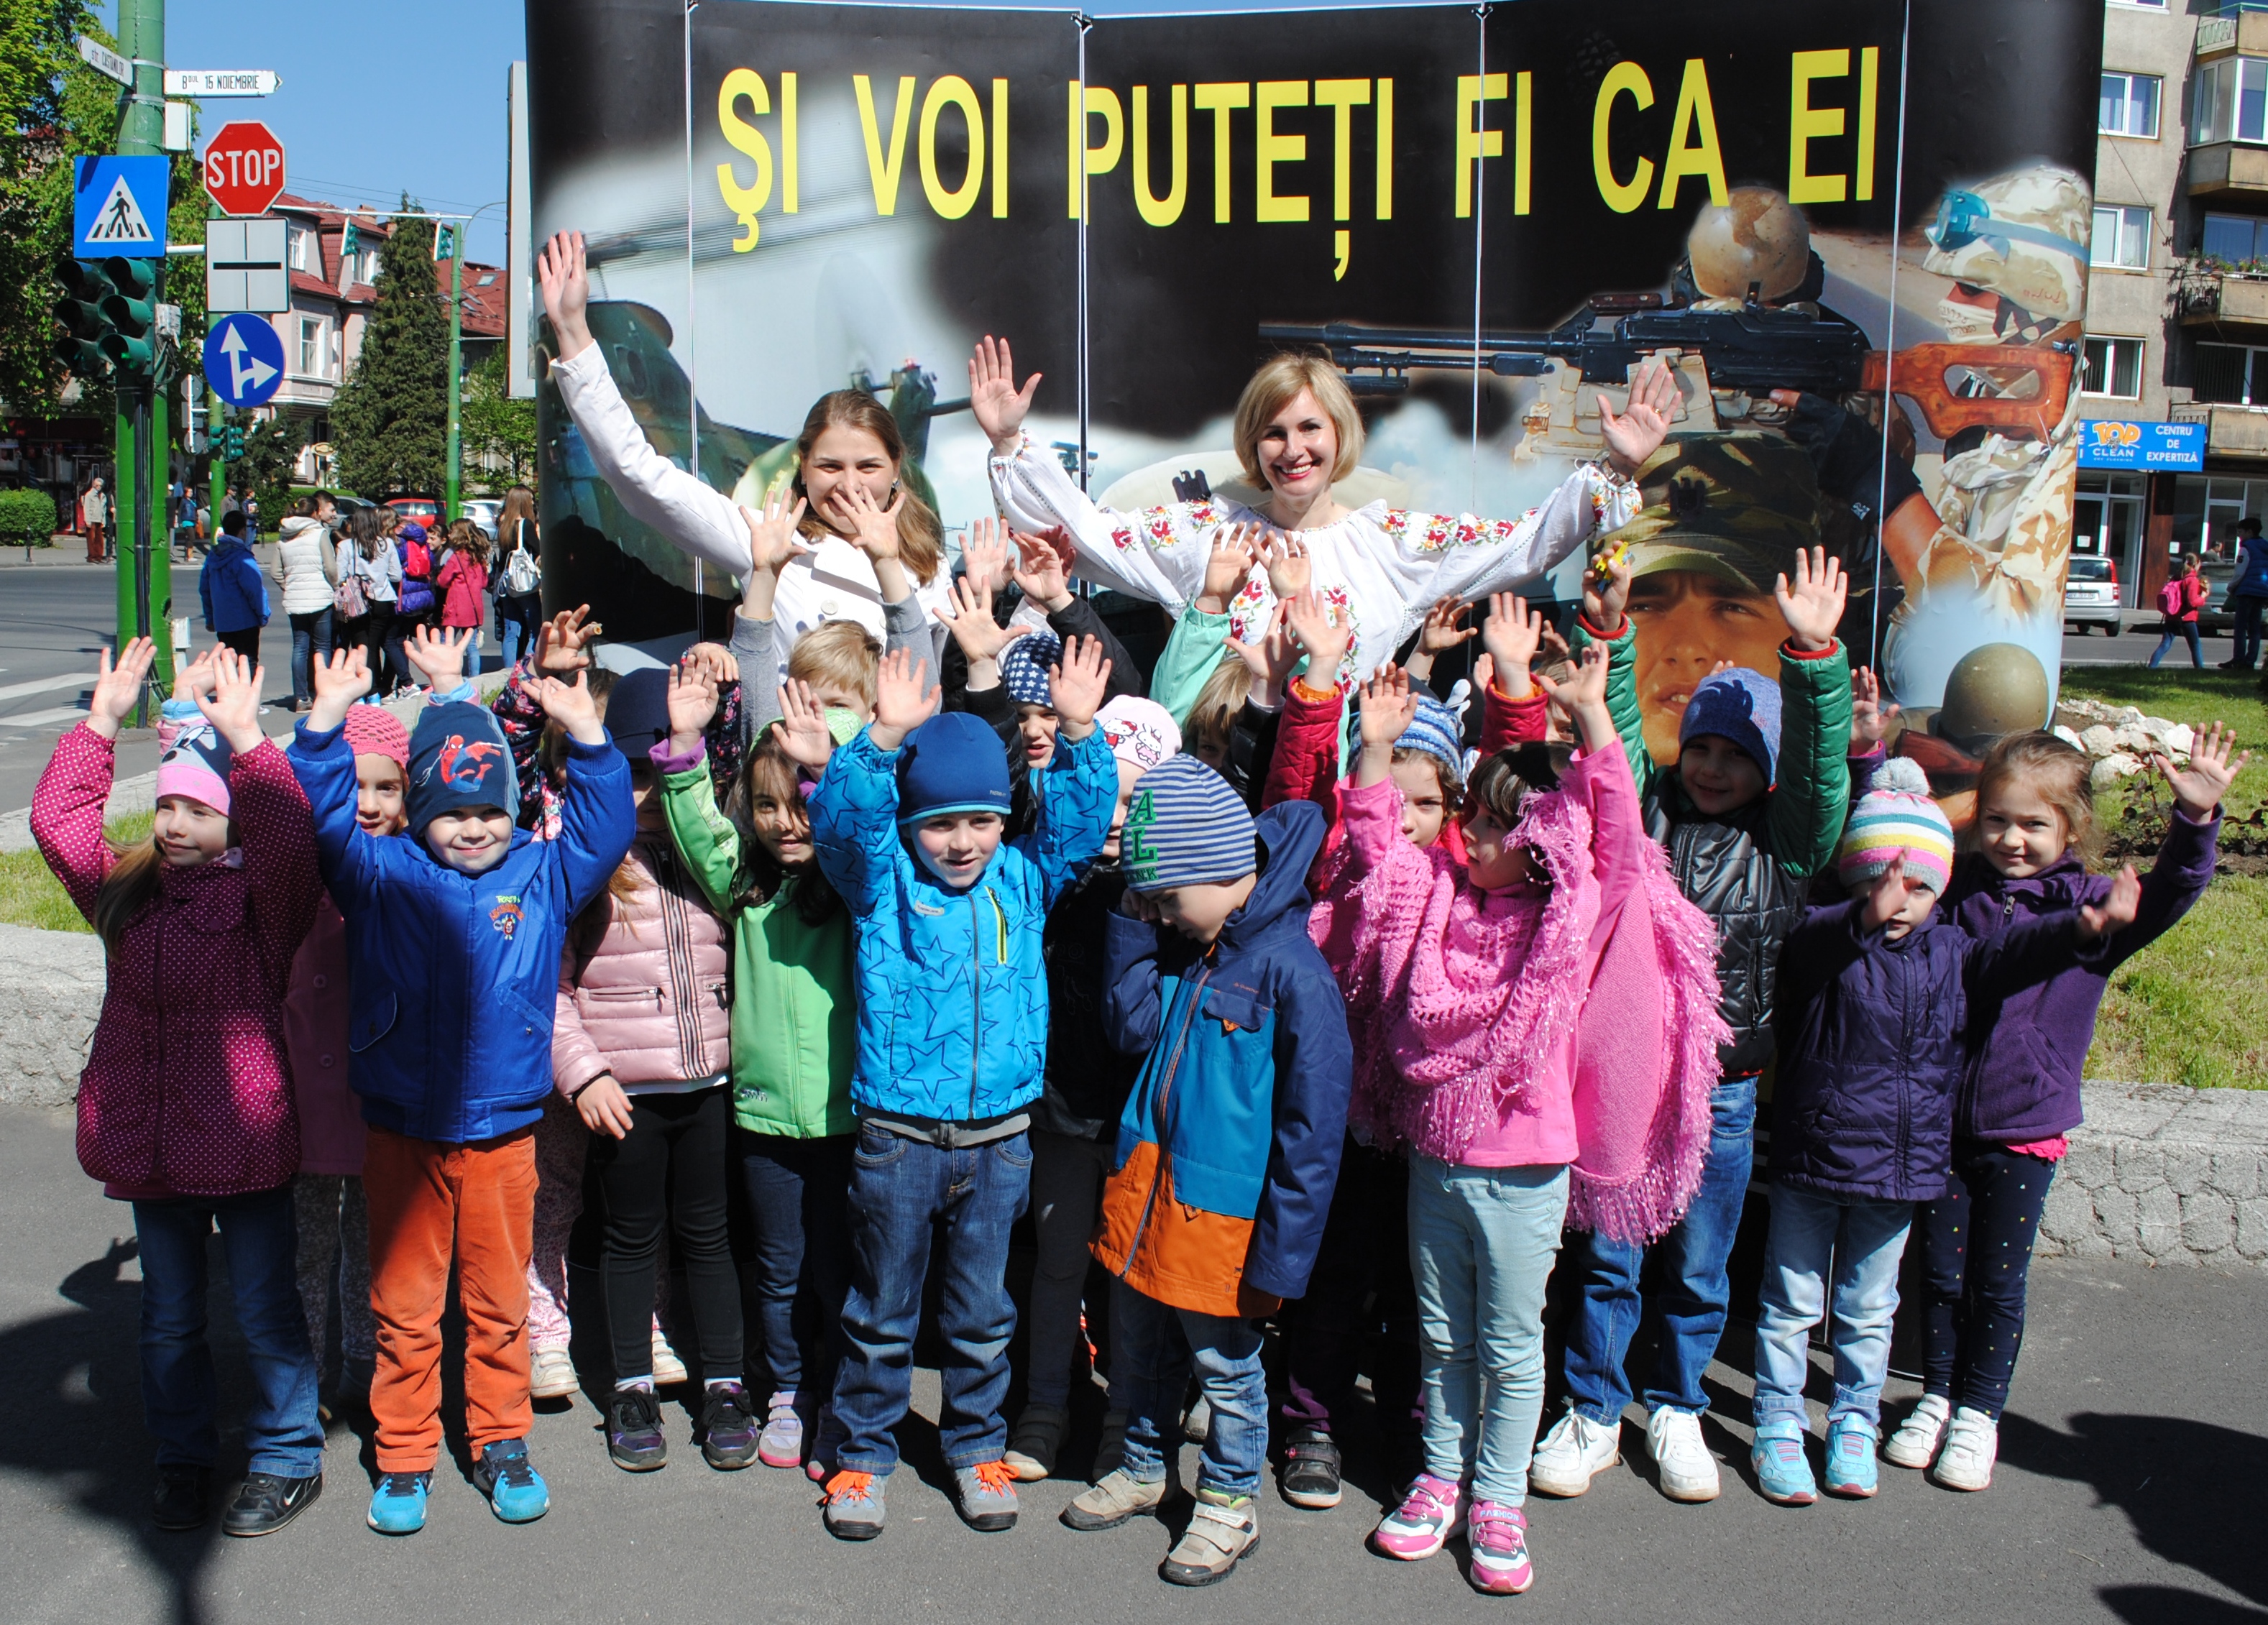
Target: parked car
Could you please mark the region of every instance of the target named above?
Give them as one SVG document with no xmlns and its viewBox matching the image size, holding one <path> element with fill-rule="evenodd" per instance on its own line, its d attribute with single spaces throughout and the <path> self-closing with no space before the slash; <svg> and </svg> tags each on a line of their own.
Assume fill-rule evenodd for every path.
<svg viewBox="0 0 2268 1625">
<path fill-rule="evenodd" d="M 500 500 L 490 498 L 474 498 L 460 501 L 460 516 L 470 519 L 486 533 L 491 541 L 495 540 L 503 504 Z"/>
<path fill-rule="evenodd" d="M 2234 615 L 2228 594 L 2239 572 L 2235 562 L 2208 561 L 2201 567 L 2200 575 L 2208 589 L 2208 597 L 2199 614 L 2198 626 L 2201 636 L 2218 636 L 2233 635 Z"/>
<path fill-rule="evenodd" d="M 382 505 L 394 511 L 405 521 L 414 520 L 431 530 L 437 525 L 442 506 L 437 497 L 421 494 L 402 494 L 386 498 Z"/>
<path fill-rule="evenodd" d="M 2115 562 L 2106 556 L 2074 554 L 2069 560 L 2064 599 L 2064 622 L 2083 633 L 2090 628 L 2098 628 L 2115 637 L 2124 630 L 2119 587 Z"/>
</svg>

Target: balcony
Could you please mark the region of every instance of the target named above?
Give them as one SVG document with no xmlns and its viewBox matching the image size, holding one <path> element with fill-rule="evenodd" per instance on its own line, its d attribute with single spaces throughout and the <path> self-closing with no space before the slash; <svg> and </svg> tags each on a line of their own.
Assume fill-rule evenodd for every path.
<svg viewBox="0 0 2268 1625">
<path fill-rule="evenodd" d="M 2221 15 L 2202 18 L 2198 25 L 2194 50 L 2196 59 L 2202 61 L 2235 50 L 2245 55 L 2268 55 L 2268 11 L 2248 4 L 2226 7 Z"/>
<path fill-rule="evenodd" d="M 2172 283 L 2177 318 L 2183 326 L 2201 327 L 2257 326 L 2268 327 L 2268 268 L 2234 270 L 2214 261 L 2192 260 L 2178 264 Z"/>
<path fill-rule="evenodd" d="M 2193 197 L 2268 203 L 2268 146 L 2225 140 L 2191 148 L 2187 169 L 2187 191 Z"/>
<path fill-rule="evenodd" d="M 2202 423 L 2207 425 L 2207 455 L 2268 461 L 2268 407 L 2196 403 L 2176 403 L 2169 409 L 2172 421 L 2182 423 Z"/>
</svg>

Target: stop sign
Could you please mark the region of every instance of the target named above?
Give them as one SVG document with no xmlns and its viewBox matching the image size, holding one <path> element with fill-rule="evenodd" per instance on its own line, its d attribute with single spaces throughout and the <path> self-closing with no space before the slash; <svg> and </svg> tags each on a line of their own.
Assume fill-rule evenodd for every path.
<svg viewBox="0 0 2268 1625">
<path fill-rule="evenodd" d="M 226 124 L 215 134 L 205 150 L 202 177 L 207 192 L 225 212 L 232 216 L 254 216 L 266 212 L 284 189 L 285 171 L 284 146 L 262 121 L 241 120 Z"/>
</svg>

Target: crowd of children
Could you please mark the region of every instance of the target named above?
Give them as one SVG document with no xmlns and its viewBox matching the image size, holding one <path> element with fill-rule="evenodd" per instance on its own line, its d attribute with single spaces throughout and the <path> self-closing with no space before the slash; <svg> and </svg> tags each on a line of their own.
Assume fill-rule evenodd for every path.
<svg viewBox="0 0 2268 1625">
<path fill-rule="evenodd" d="M 977 1531 L 1013 1526 L 1020 1485 L 1055 1473 L 1090 1354 L 1109 1388 L 1097 1475 L 1061 1515 L 1074 1531 L 1116 1529 L 1161 1507 L 1182 1439 L 1201 1439 L 1193 1512 L 1159 1572 L 1184 1586 L 1224 1579 L 1254 1546 L 1270 1455 L 1290 1505 L 1332 1507 L 1361 1371 L 1406 1489 L 1370 1536 L 1381 1555 L 1418 1561 L 1462 1537 L 1481 1591 L 1529 1587 L 1528 1490 L 1576 1496 L 1617 1456 L 1633 1397 L 1667 1496 L 1705 1502 L 1720 1486 L 1701 1427 L 1768 1077 L 1770 1222 L 1754 1353 L 1754 1482 L 1774 1502 L 1874 1494 L 1878 1459 L 1983 1489 L 2021 1333 L 2030 1238 L 2079 1107 L 2079 1073 L 2110 971 L 2180 917 L 2210 879 L 2220 797 L 2246 759 L 2216 727 L 2167 776 L 2177 810 L 2151 875 L 2095 876 L 2085 759 L 2050 733 L 2012 735 L 1986 759 L 1965 839 L 1883 739 L 1886 707 L 1836 639 L 1845 585 L 1822 551 L 1779 580 L 1780 670 L 1721 669 L 1693 690 L 1670 768 L 1649 754 L 1632 680 L 1626 566 L 1594 569 L 1572 649 L 1508 592 L 1472 630 L 1447 600 L 1413 626 L 1414 670 L 1354 659 L 1358 632 L 1296 535 L 1223 523 L 1164 658 L 1146 673 L 1069 585 L 1071 538 L 974 527 L 951 574 L 899 496 L 814 477 L 749 512 L 734 634 L 664 665 L 614 657 L 583 610 L 554 616 L 487 705 L 465 679 L 466 630 L 417 629 L 401 652 L 429 689 L 409 729 L 374 703 L 368 644 L 322 660 L 288 751 L 261 735 L 258 670 L 225 648 L 184 668 L 166 712 L 153 837 L 120 852 L 101 834 L 116 735 L 151 668 L 145 641 L 122 650 L 40 784 L 33 833 L 110 954 L 109 989 L 79 1096 L 81 1163 L 134 1209 L 144 1274 L 142 1369 L 163 1528 L 205 1523 L 218 1443 L 202 1305 L 209 1231 L 226 1246 L 257 1391 L 231 1533 L 278 1529 L 320 1494 L 329 1327 L 341 1330 L 335 1404 L 365 1403 L 375 1430 L 371 1526 L 400 1536 L 423 1526 L 442 1441 L 442 1317 L 455 1280 L 473 1480 L 504 1521 L 541 1518 L 550 1493 L 528 1450 L 534 1401 L 592 1387 L 618 1467 L 661 1468 L 672 1441 L 659 1390 L 690 1383 L 695 1438 L 710 1466 L 807 1471 L 841 1539 L 881 1535 L 926 1305 L 939 1334 L 940 1439 L 957 1513 Z M 873 575 L 879 614 L 782 628 L 775 609 L 815 506 Z M 1926 1393 L 1885 1445 L 1878 1432 L 1900 1258 L 1919 1232 Z M 1476 728 L 1425 683 L 1434 654 L 1478 636 Z M 1821 1474 L 1808 1446 L 1810 1328 L 1828 1319 L 1835 1369 Z M 1567 1309 L 1563 1414 L 1546 1427 L 1545 1290 L 1557 1270 Z M 598 1303 L 571 1302 L 565 1254 L 587 1199 Z M 1020 1297 L 1029 1332 L 1020 1414 L 1006 1415 Z M 570 1311 L 606 1352 L 605 1370 L 575 1370 Z M 1028 1212 L 1036 1267 L 1011 1282 L 1011 1233 Z M 838 419 L 816 409 L 805 451 L 816 477 Z M 1633 1394 L 1628 1355 L 1645 1325 L 1656 1349 Z"/>
</svg>

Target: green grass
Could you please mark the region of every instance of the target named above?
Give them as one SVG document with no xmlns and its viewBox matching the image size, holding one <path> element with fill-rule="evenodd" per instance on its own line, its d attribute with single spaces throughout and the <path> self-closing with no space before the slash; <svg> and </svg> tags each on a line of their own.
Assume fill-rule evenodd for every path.
<svg viewBox="0 0 2268 1625">
<path fill-rule="evenodd" d="M 2153 672 L 2141 665 L 2064 668 L 2061 695 L 2125 706 L 2198 727 L 2218 720 L 2235 731 L 2241 746 L 2251 749 L 2257 757 L 2233 785 L 2225 807 L 2229 817 L 2246 818 L 2268 801 L 2268 698 L 2253 673 L 2161 670 Z"/>
<path fill-rule="evenodd" d="M 38 929 L 89 933 L 92 930 L 73 905 L 37 849 L 0 855 L 0 923 Z M 114 845 L 123 847 L 151 838 L 152 816 L 144 812 L 108 822 L 105 830 Z"/>
<path fill-rule="evenodd" d="M 2088 1077 L 2125 1081 L 2176 1083 L 2200 1087 L 2268 1087 L 2268 1023 L 2263 1023 L 2257 955 L 2268 929 L 2268 878 L 2221 875 L 2178 926 L 2124 965 L 2112 977 L 2086 1069 Z"/>
</svg>

